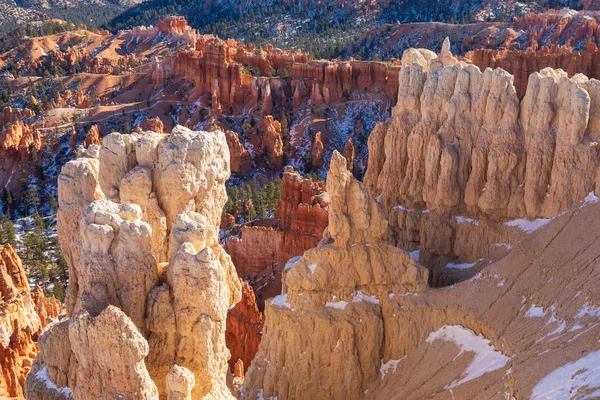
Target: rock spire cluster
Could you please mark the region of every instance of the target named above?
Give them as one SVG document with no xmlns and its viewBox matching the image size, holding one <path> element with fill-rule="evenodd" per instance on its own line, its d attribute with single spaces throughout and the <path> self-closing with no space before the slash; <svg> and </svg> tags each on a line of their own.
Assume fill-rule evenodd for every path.
<svg viewBox="0 0 600 400">
<path fill-rule="evenodd" d="M 65 398 L 96 399 L 98 393 L 128 399 L 225 399 L 233 396 L 226 384 L 229 354 L 225 344 L 225 326 L 227 311 L 241 299 L 241 285 L 232 262 L 218 242 L 218 233 L 221 211 L 226 200 L 225 183 L 229 176 L 229 155 L 225 135 L 221 132 L 200 132 L 177 126 L 169 135 L 150 132 L 127 134 L 112 133 L 104 137 L 101 146 L 91 145 L 74 160 L 65 165 L 59 178 L 59 197 L 58 228 L 61 247 L 69 265 L 70 279 L 66 304 L 68 319 L 50 328 L 40 339 L 40 353 L 27 380 L 27 399 Z"/>
</svg>

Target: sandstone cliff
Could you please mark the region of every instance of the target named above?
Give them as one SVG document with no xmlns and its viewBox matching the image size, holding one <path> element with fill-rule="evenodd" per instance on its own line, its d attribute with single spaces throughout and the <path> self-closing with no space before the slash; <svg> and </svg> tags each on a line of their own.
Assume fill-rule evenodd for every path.
<svg viewBox="0 0 600 400">
<path fill-rule="evenodd" d="M 432 276 L 435 282 L 442 280 L 443 267 L 458 258 L 460 262 L 475 262 L 481 258 L 488 258 L 500 245 L 512 246 L 523 233 L 518 227 L 523 218 L 535 219 L 554 217 L 594 191 L 599 161 L 597 147 L 600 82 L 579 74 L 570 79 L 562 70 L 545 69 L 531 75 L 526 94 L 520 103 L 510 74 L 500 69 L 480 71 L 476 66 L 460 64 L 445 48 L 446 52 L 430 62 L 417 51 L 407 51 L 403 58 L 398 101 L 389 120 L 377 126 L 369 138 L 369 163 L 364 182 L 380 200 L 390 221 L 389 234 L 393 242 L 410 251 L 420 246 L 419 260 L 434 269 Z"/>
<path fill-rule="evenodd" d="M 59 178 L 59 198 L 58 227 L 61 246 L 69 265 L 70 281 L 66 303 L 69 319 L 47 331 L 40 341 L 40 353 L 27 380 L 27 399 L 69 398 L 64 394 L 72 392 L 76 399 L 94 399 L 101 393 L 110 397 L 117 394 L 131 399 L 183 398 L 190 395 L 194 398 L 215 399 L 233 398 L 226 381 L 229 352 L 225 345 L 225 322 L 228 309 L 241 299 L 241 286 L 231 260 L 217 241 L 221 210 L 226 200 L 225 181 L 229 176 L 229 153 L 223 132 L 195 132 L 178 126 L 168 136 L 152 132 L 127 135 L 113 133 L 105 136 L 98 152 L 83 152 L 79 158 L 66 164 Z M 189 371 L 174 369 L 176 365 Z M 119 363 L 119 372 L 112 368 Z"/>
<path fill-rule="evenodd" d="M 46 298 L 39 287 L 30 292 L 27 276 L 20 259 L 14 250 L 10 245 L 5 245 L 0 252 L 0 291 L 2 295 L 0 302 L 0 361 L 1 366 L 0 383 L 0 397 L 17 398 L 21 399 L 25 398 L 25 378 L 31 368 L 32 362 L 37 353 L 37 346 L 36 341 L 46 325 L 59 314 L 61 309 L 60 302 L 53 298 Z"/>
</svg>

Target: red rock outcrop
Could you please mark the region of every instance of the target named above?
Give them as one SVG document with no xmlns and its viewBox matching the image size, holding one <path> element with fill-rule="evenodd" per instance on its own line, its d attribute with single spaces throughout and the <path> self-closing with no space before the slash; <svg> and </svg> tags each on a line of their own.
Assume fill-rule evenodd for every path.
<svg viewBox="0 0 600 400">
<path fill-rule="evenodd" d="M 270 115 L 266 115 L 263 119 L 259 127 L 261 142 L 260 149 L 265 155 L 271 169 L 276 170 L 281 169 L 283 162 L 283 144 L 281 132 L 281 124 Z"/>
<path fill-rule="evenodd" d="M 47 298 L 38 286 L 30 292 L 27 276 L 20 259 L 12 247 L 6 244 L 0 252 L 0 291 L 2 295 L 0 302 L 0 363 L 1 367 L 0 384 L 0 397 L 24 399 L 24 389 L 25 379 L 37 354 L 37 347 L 36 340 L 49 320 L 56 317 L 61 312 L 61 306 L 59 301 L 53 298 Z"/>
<path fill-rule="evenodd" d="M 85 139 L 84 140 L 83 145 L 84 147 L 88 147 L 90 145 L 97 145 L 97 146 L 101 145 L 99 129 L 97 124 L 94 124 L 89 130 Z"/>
<path fill-rule="evenodd" d="M 222 106 L 238 106 L 245 109 L 257 107 L 265 114 L 271 113 L 273 105 L 286 105 L 288 93 L 292 94 L 292 106 L 296 108 L 310 101 L 314 105 L 323 104 L 328 105 L 348 98 L 353 91 L 379 88 L 383 95 L 394 99 L 398 88 L 398 74 L 399 66 L 388 63 L 355 61 L 345 62 L 310 61 L 308 55 L 299 52 L 289 53 L 266 45 L 258 54 L 240 43 L 233 40 L 224 41 L 209 35 L 198 36 L 194 51 L 182 51 L 161 60 L 155 60 L 152 65 L 152 79 L 154 83 L 164 82 L 172 78 L 183 77 L 196 88 L 196 94 L 210 96 L 214 108 L 216 103 Z"/>
<path fill-rule="evenodd" d="M 311 150 L 311 167 L 314 169 L 319 169 L 323 166 L 324 150 L 324 145 L 322 139 L 322 132 L 317 132 L 314 139 Z"/>
<path fill-rule="evenodd" d="M 0 118 L 0 126 L 4 126 L 7 124 L 15 122 L 21 119 L 33 117 L 35 114 L 33 111 L 27 108 L 21 109 L 22 108 L 5 107 L 2 111 Z"/>
<path fill-rule="evenodd" d="M 467 53 L 466 57 L 482 70 L 489 67 L 493 69 L 501 68 L 514 76 L 514 84 L 519 98 L 523 98 L 526 92 L 529 76 L 534 72 L 538 72 L 547 67 L 564 70 L 570 77 L 580 72 L 591 78 L 600 78 L 600 51 L 594 42 L 590 41 L 585 51 L 575 51 L 571 46 L 551 47 L 544 47 L 538 50 L 531 48 L 524 50 L 511 50 L 503 49 L 499 50 L 481 49 Z"/>
<path fill-rule="evenodd" d="M 245 148 L 243 144 L 239 141 L 239 137 L 237 133 L 232 131 L 227 131 L 225 132 L 230 155 L 231 171 L 235 173 L 244 174 L 250 173 L 251 165 L 252 161 L 249 152 Z"/>
<path fill-rule="evenodd" d="M 168 35 L 175 33 L 179 34 L 183 34 L 186 30 L 190 29 L 188 24 L 185 18 L 181 16 L 170 16 L 158 21 L 157 26 L 160 32 L 162 32 Z"/>
<path fill-rule="evenodd" d="M 352 172 L 354 164 L 355 154 L 356 150 L 355 149 L 354 141 L 352 137 L 353 136 L 349 136 L 345 144 L 344 145 L 342 152 L 343 157 L 346 159 L 347 163 L 347 169 Z"/>
<path fill-rule="evenodd" d="M 286 167 L 283 174 L 281 194 L 277 209 L 275 211 L 275 216 L 281 220 L 283 231 L 289 231 L 304 232 L 312 234 L 320 240 L 327 225 L 327 213 L 328 199 L 324 191 L 323 182 L 313 182 L 309 179 L 305 179 L 297 172 L 290 167 Z"/>
<path fill-rule="evenodd" d="M 226 345 L 232 355 L 228 362 L 233 373 L 241 360 L 242 364 L 241 378 L 250 365 L 258 349 L 262 335 L 262 330 L 264 323 L 264 316 L 259 310 L 257 305 L 253 288 L 247 283 L 242 281 L 242 299 L 228 313 L 226 327 Z"/>
<path fill-rule="evenodd" d="M 165 133 L 164 130 L 164 126 L 162 121 L 157 115 L 157 117 L 146 119 L 142 122 L 142 129 L 152 131 L 158 133 Z"/>
<path fill-rule="evenodd" d="M 39 132 L 21 121 L 17 121 L 0 134 L 0 150 L 25 157 L 29 156 L 34 149 L 38 151 L 41 149 L 43 143 Z"/>
</svg>

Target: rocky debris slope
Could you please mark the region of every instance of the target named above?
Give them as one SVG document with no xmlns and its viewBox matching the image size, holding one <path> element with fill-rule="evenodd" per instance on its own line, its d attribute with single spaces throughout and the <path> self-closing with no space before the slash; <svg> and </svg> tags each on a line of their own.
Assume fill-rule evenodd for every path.
<svg viewBox="0 0 600 400">
<path fill-rule="evenodd" d="M 378 373 L 382 356 L 398 346 L 390 341 L 395 332 L 388 330 L 396 316 L 387 312 L 386 305 L 395 294 L 417 294 L 426 289 L 428 271 L 404 252 L 386 242 L 387 223 L 382 208 L 364 185 L 355 179 L 346 167 L 346 160 L 335 151 L 328 176 L 329 210 L 329 226 L 319 247 L 307 251 L 301 259 L 292 261 L 286 267 L 283 278 L 283 293 L 267 302 L 264 334 L 259 351 L 247 373 L 243 399 L 254 399 L 258 397 L 358 399 L 373 380 L 379 380 Z M 294 367 L 290 368 L 287 360 L 294 360 Z"/>
<path fill-rule="evenodd" d="M 408 50 L 403 57 L 398 101 L 389 120 L 377 126 L 369 138 L 369 164 L 364 181 L 381 202 L 390 221 L 390 241 L 410 251 L 420 246 L 419 261 L 433 268 L 433 284 L 451 283 L 453 279 L 442 276 L 450 270 L 443 267 L 451 262 L 474 263 L 481 258 L 491 258 L 498 248 L 510 248 L 523 234 L 566 210 L 595 190 L 599 162 L 597 144 L 599 133 L 598 126 L 600 82 L 579 74 L 570 79 L 562 70 L 545 69 L 531 75 L 523 101 L 519 102 L 511 75 L 501 69 L 480 71 L 476 66 L 462 64 L 450 54 L 447 43 L 439 57 L 429 60 L 416 50 Z"/>
<path fill-rule="evenodd" d="M 105 136 L 98 151 L 82 151 L 79 158 L 66 164 L 59 178 L 59 197 L 58 228 L 61 247 L 69 266 L 70 280 L 66 304 L 69 319 L 49 329 L 40 339 L 40 353 L 27 380 L 27 399 L 64 398 L 95 399 L 99 393 L 131 399 L 184 398 L 190 394 L 193 398 L 216 399 L 233 398 L 226 384 L 228 351 L 225 345 L 226 312 L 241 298 L 241 285 L 230 259 L 217 240 L 221 211 L 226 200 L 225 183 L 229 176 L 229 153 L 223 132 L 202 132 L 176 127 L 169 136 L 152 132 L 135 133 L 128 135 L 113 133 Z M 186 368 L 189 372 L 173 371 L 175 365 Z"/>
<path fill-rule="evenodd" d="M 245 378 L 242 399 L 264 398 L 394 399 L 457 399 L 556 398 L 583 398 L 600 390 L 597 372 L 600 349 L 597 338 L 600 333 L 600 294 L 593 282 L 600 272 L 597 260 L 600 250 L 596 222 L 600 215 L 600 199 L 590 195 L 515 246 L 504 258 L 488 266 L 470 280 L 445 288 L 427 288 L 427 271 L 406 253 L 387 242 L 385 212 L 366 186 L 354 180 L 346 170 L 346 161 L 336 153 L 327 179 L 331 199 L 328 233 L 318 248 L 307 251 L 301 259 L 289 264 L 284 275 L 284 293 L 267 303 L 264 334 L 258 353 Z M 289 359 L 295 360 L 291 369 Z"/>
<path fill-rule="evenodd" d="M 30 291 L 27 276 L 20 259 L 14 250 L 10 245 L 5 245 L 0 252 L 0 291 L 2 295 L 0 302 L 0 362 L 1 366 L 0 383 L 0 397 L 25 399 L 25 379 L 37 354 L 37 346 L 36 341 L 46 325 L 61 312 L 61 306 L 58 300 L 46 297 L 37 285 L 34 290 Z"/>
</svg>

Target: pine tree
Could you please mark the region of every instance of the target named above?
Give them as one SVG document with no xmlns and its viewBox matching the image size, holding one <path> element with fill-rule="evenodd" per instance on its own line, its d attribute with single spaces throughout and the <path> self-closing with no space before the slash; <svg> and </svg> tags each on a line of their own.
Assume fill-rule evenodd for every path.
<svg viewBox="0 0 600 400">
<path fill-rule="evenodd" d="M 41 203 L 37 187 L 34 185 L 30 185 L 25 195 L 26 213 L 27 215 L 33 209 L 36 214 Z"/>
<path fill-rule="evenodd" d="M 4 215 L 2 217 L 2 229 L 5 236 L 5 240 L 4 244 L 9 244 L 13 247 L 16 247 L 17 243 L 16 236 L 16 231 L 12 222 L 8 216 Z"/>
<path fill-rule="evenodd" d="M 12 193 L 8 187 L 4 187 L 2 194 L 2 203 L 3 201 L 4 214 L 10 218 L 13 209 L 13 205 L 14 201 Z"/>
<path fill-rule="evenodd" d="M 58 210 L 59 206 L 55 196 L 52 196 L 50 199 L 50 207 L 54 215 L 55 214 L 56 214 Z"/>
</svg>

